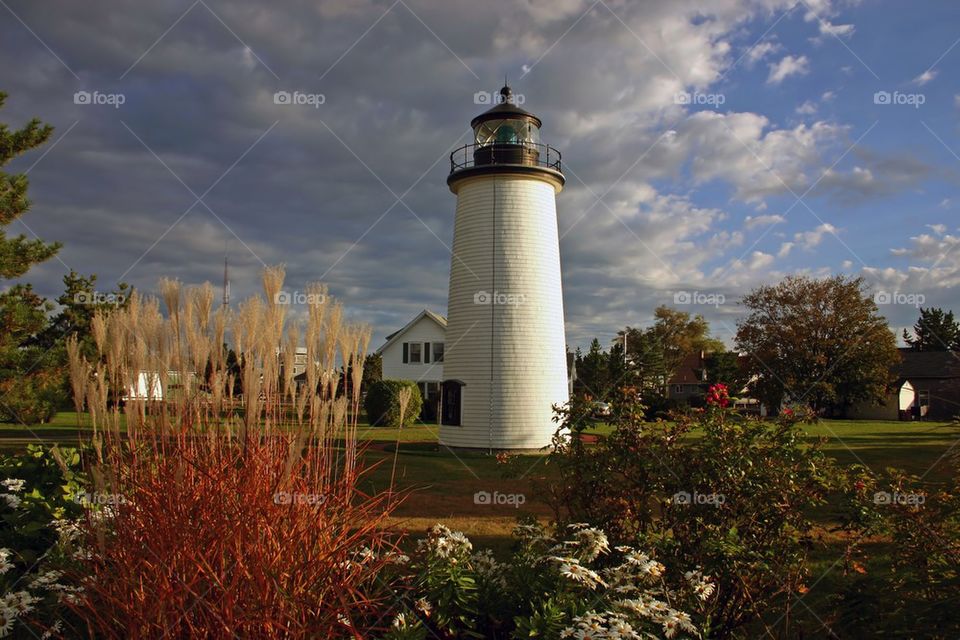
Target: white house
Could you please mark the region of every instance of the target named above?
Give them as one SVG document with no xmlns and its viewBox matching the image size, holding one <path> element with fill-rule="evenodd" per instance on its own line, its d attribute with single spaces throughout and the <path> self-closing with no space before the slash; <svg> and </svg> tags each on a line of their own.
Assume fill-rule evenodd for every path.
<svg viewBox="0 0 960 640">
<path fill-rule="evenodd" d="M 425 309 L 412 320 L 399 330 L 387 336 L 386 341 L 376 352 L 382 356 L 382 374 L 384 379 L 399 379 L 415 381 L 418 385 L 424 402 L 421 418 L 424 422 L 435 423 L 438 415 L 440 399 L 440 387 L 443 380 L 443 366 L 445 346 L 446 318 Z"/>
</svg>

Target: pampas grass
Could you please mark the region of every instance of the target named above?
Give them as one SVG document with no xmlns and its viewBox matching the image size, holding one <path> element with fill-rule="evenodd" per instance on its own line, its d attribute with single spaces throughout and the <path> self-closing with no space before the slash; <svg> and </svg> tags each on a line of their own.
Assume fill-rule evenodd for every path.
<svg viewBox="0 0 960 640">
<path fill-rule="evenodd" d="M 322 629 L 326 637 L 360 637 L 358 629 L 377 630 L 376 611 L 386 585 L 376 580 L 391 547 L 382 525 L 398 499 L 393 491 L 367 496 L 357 486 L 365 471 L 357 442 L 359 388 L 370 329 L 344 321 L 342 309 L 320 284 L 308 287 L 306 325 L 290 322 L 279 298 L 285 273 L 279 266 L 263 272 L 263 294 L 242 302 L 235 313 L 214 306 L 211 286 L 185 287 L 175 280 L 161 280 L 159 298 L 132 296 L 130 304 L 107 315 L 98 313 L 92 324 L 98 358 L 89 363 L 74 342 L 68 349 L 74 400 L 78 410 L 86 405 L 93 423 L 97 459 L 91 471 L 98 491 L 125 497 L 106 518 L 92 513 L 83 526 L 91 557 L 81 563 L 86 590 L 73 606 L 98 637 L 308 637 Z M 223 348 L 228 329 L 240 361 L 241 395 L 234 394 L 234 375 L 227 366 Z M 297 385 L 293 375 L 295 351 L 301 338 L 306 345 L 306 383 Z M 321 496 L 314 500 L 277 501 L 276 496 Z M 361 547 L 373 550 L 372 560 L 356 562 Z"/>
</svg>

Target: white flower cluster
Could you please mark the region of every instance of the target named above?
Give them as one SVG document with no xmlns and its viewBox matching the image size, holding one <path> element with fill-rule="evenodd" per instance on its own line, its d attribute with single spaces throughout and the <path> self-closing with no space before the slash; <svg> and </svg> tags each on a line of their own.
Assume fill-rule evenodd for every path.
<svg viewBox="0 0 960 640">
<path fill-rule="evenodd" d="M 682 597 L 694 597 L 701 602 L 708 600 L 716 588 L 698 569 L 684 574 L 690 589 L 684 588 L 682 594 L 669 589 L 663 579 L 666 567 L 647 554 L 628 546 L 617 546 L 613 555 L 608 538 L 603 531 L 585 524 L 574 524 L 569 527 L 568 539 L 558 540 L 551 537 L 538 524 L 521 524 L 513 531 L 521 541 L 520 561 L 538 571 L 545 570 L 557 577 L 558 596 L 594 600 L 597 609 L 573 619 L 560 636 L 579 640 L 677 638 L 701 638 L 689 614 L 676 608 Z M 462 534 L 439 524 L 430 529 L 426 538 L 418 543 L 418 552 L 451 564 L 467 558 L 479 578 L 508 590 L 507 577 L 511 568 L 498 562 L 489 550 L 471 554 L 473 544 Z M 408 614 L 401 614 L 393 621 L 396 629 L 409 629 L 414 623 Z M 417 602 L 416 610 L 429 617 L 432 607 L 425 600 Z M 612 561 L 594 564 L 602 556 L 610 556 Z"/>
<path fill-rule="evenodd" d="M 468 557 L 473 548 L 472 544 L 462 532 L 454 532 L 447 527 L 438 523 L 429 530 L 426 538 L 418 542 L 417 551 L 433 554 L 440 558 L 455 560 Z"/>
<path fill-rule="evenodd" d="M 662 626 L 665 638 L 675 638 L 680 631 L 699 638 L 699 633 L 688 614 L 674 609 L 664 602 L 651 597 L 638 596 L 635 598 L 618 601 L 614 606 L 621 611 L 639 617 L 648 619 Z"/>
<path fill-rule="evenodd" d="M 474 571 L 482 578 L 486 580 L 497 584 L 504 588 L 507 586 L 505 573 L 501 564 L 494 558 L 492 550 L 485 549 L 476 553 L 471 556 L 471 564 Z"/>
<path fill-rule="evenodd" d="M 0 601 L 0 637 L 6 637 L 12 631 L 17 619 L 33 610 L 36 598 L 26 590 L 22 590 L 15 592 L 10 592 L 4 595 Z"/>
<path fill-rule="evenodd" d="M 695 595 L 702 601 L 706 601 L 715 592 L 715 585 L 698 570 L 694 571 L 689 571 L 684 574 L 685 578 L 690 585 Z"/>
<path fill-rule="evenodd" d="M 79 593 L 83 592 L 83 587 L 64 584 L 60 582 L 64 572 L 54 570 L 44 570 L 32 576 L 24 576 L 23 589 L 6 593 L 0 596 L 0 638 L 7 637 L 13 630 L 18 620 L 31 611 L 49 596 L 63 602 L 75 602 Z M 58 533 L 58 544 L 65 547 L 72 545 L 76 548 L 74 556 L 83 551 L 76 543 L 79 528 L 76 522 L 65 520 L 53 520 L 52 524 Z M 10 561 L 12 553 L 9 549 L 0 548 L 0 576 L 14 568 L 14 564 Z M 44 640 L 51 637 L 61 629 L 61 622 L 57 621 L 40 637 Z M 9 485 L 18 481 L 7 480 L 0 483 L 12 490 L 19 492 L 22 488 L 22 484 Z M 37 564 L 42 566 L 43 556 Z"/>
<path fill-rule="evenodd" d="M 24 487 L 25 481 L 21 479 L 11 479 L 10 478 L 0 481 L 0 485 L 4 487 L 9 491 L 13 493 L 17 493 L 21 491 Z"/>
</svg>

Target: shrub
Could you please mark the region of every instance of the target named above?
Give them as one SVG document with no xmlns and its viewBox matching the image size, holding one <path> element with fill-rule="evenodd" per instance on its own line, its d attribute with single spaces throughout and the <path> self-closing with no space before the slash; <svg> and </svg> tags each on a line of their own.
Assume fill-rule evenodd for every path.
<svg viewBox="0 0 960 640">
<path fill-rule="evenodd" d="M 72 596 L 78 589 L 77 584 L 64 584 L 63 570 L 71 565 L 72 534 L 76 530 L 70 519 L 79 517 L 83 510 L 79 498 L 83 491 L 79 451 L 67 448 L 62 449 L 28 445 L 26 452 L 0 457 L 0 516 L 4 525 L 0 528 L 0 638 L 11 632 L 17 637 L 39 637 L 43 633 L 61 630 L 67 610 L 63 600 Z"/>
<path fill-rule="evenodd" d="M 8 384 L 0 384 L 0 391 L 5 399 L 0 406 L 0 422 L 22 424 L 27 426 L 49 422 L 64 403 L 65 397 L 63 390 L 63 375 L 57 370 L 36 372 L 30 375 L 19 376 L 15 379 L 10 380 Z"/>
<path fill-rule="evenodd" d="M 364 403 L 367 416 L 371 425 L 385 426 L 398 428 L 411 425 L 418 419 L 422 406 L 422 398 L 418 387 L 415 382 L 407 380 L 382 380 L 371 383 L 367 391 Z"/>
<path fill-rule="evenodd" d="M 560 523 L 587 522 L 608 532 L 613 542 L 652 550 L 667 566 L 698 567 L 715 578 L 719 597 L 710 605 L 706 635 L 712 638 L 730 638 L 736 629 L 758 618 L 786 610 L 794 594 L 805 589 L 807 551 L 814 530 L 807 518 L 812 507 L 822 504 L 836 477 L 832 463 L 822 452 L 820 443 L 808 448 L 797 425 L 801 417 L 788 414 L 775 422 L 763 422 L 736 414 L 722 405 L 723 394 L 716 388 L 707 394 L 707 408 L 674 415 L 675 422 L 643 423 L 633 390 L 623 390 L 623 400 L 614 404 L 614 432 L 595 447 L 587 447 L 577 438 L 566 438 L 558 431 L 549 462 L 557 467 L 557 479 L 547 490 Z M 561 422 L 575 432 L 581 424 L 574 407 L 560 415 Z M 674 587 L 683 583 L 682 575 L 668 571 L 664 580 Z M 690 437 L 695 429 L 703 433 L 697 438 Z"/>
<path fill-rule="evenodd" d="M 611 549 L 604 532 L 579 524 L 565 528 L 563 540 L 552 538 L 539 524 L 531 523 L 516 527 L 517 549 L 506 562 L 497 562 L 490 551 L 474 552 L 472 544 L 464 535 L 437 524 L 419 544 L 402 582 L 407 586 L 387 640 L 424 640 L 428 638 L 700 638 L 696 623 L 686 611 L 702 611 L 714 590 L 712 582 L 697 571 L 686 572 L 686 583 L 681 589 L 667 590 L 660 579 L 665 567 L 644 553 L 626 545 Z"/>
<path fill-rule="evenodd" d="M 943 639 L 960 637 L 960 620 L 956 605 L 960 598 L 960 456 L 955 453 L 942 461 L 951 467 L 952 477 L 945 483 L 926 481 L 894 469 L 878 474 L 858 465 L 850 471 L 847 529 L 853 534 L 846 555 L 839 592 L 833 599 L 838 608 L 834 630 L 844 637 L 919 637 Z M 873 554 L 878 550 L 889 553 L 886 557 Z M 887 544 L 877 545 L 877 539 Z"/>
</svg>

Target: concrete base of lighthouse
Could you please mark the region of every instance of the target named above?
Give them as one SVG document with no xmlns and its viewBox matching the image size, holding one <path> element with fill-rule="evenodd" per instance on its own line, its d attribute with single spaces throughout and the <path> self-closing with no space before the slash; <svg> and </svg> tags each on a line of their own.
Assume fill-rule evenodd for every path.
<svg viewBox="0 0 960 640">
<path fill-rule="evenodd" d="M 548 447 L 556 430 L 553 407 L 568 402 L 566 350 L 555 195 L 562 187 L 562 179 L 549 170 L 529 171 L 502 168 L 449 180 L 457 199 L 444 360 L 444 379 L 458 386 L 459 414 L 440 428 L 440 444 L 451 448 L 529 451 Z"/>
</svg>

